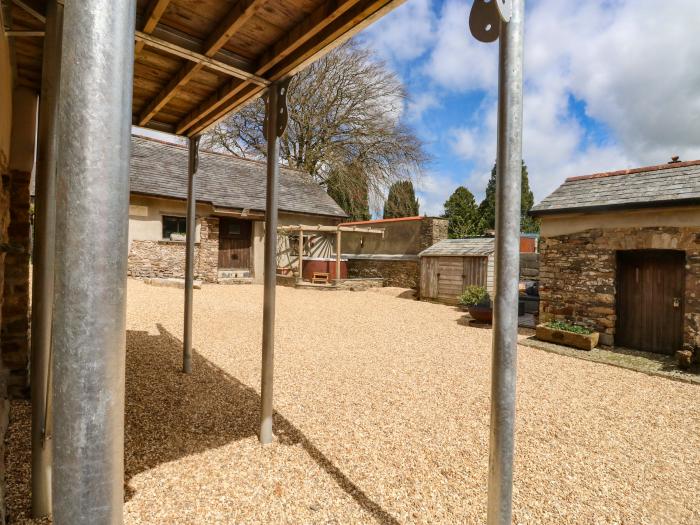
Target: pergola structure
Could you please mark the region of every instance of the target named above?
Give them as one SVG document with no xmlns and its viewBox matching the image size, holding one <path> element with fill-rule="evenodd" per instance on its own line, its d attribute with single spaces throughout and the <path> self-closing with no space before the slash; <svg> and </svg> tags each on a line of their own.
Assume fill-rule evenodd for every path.
<svg viewBox="0 0 700 525">
<path fill-rule="evenodd" d="M 53 515 L 54 524 L 121 524 L 123 512 L 124 385 L 129 139 L 132 124 L 189 138 L 188 220 L 183 363 L 184 373 L 190 370 L 195 197 L 199 134 L 228 114 L 261 95 L 266 95 L 268 152 L 262 367 L 261 442 L 271 442 L 279 156 L 279 140 L 286 124 L 285 94 L 289 77 L 400 4 L 404 0 L 2 0 L 3 39 L 7 39 L 12 88 L 31 90 L 39 99 L 36 187 L 31 360 L 32 413 L 32 508 L 35 516 Z M 522 45 L 524 0 L 475 0 L 470 25 L 476 37 L 488 42 L 500 37 L 500 63 L 496 283 L 489 500 L 489 523 L 510 523 L 517 302 L 518 252 L 522 109 Z M 31 148 L 13 131 L 23 114 L 12 116 L 13 147 Z M 2 97 L 13 97 L 2 83 Z"/>
<path fill-rule="evenodd" d="M 341 269 L 341 254 L 342 232 L 351 232 L 373 234 L 378 234 L 384 236 L 384 230 L 375 228 L 364 228 L 353 226 L 348 226 L 338 225 L 334 226 L 320 225 L 303 225 L 290 225 L 278 227 L 278 232 L 287 233 L 294 233 L 298 234 L 298 282 L 302 282 L 303 264 L 303 244 L 304 232 L 318 232 L 335 233 L 336 238 L 335 243 L 335 249 L 336 279 L 340 281 Z"/>
</svg>

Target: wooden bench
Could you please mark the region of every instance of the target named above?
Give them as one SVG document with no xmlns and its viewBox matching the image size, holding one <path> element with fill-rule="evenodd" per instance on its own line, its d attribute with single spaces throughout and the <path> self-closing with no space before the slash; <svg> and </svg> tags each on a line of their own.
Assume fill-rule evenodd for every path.
<svg viewBox="0 0 700 525">
<path fill-rule="evenodd" d="M 329 284 L 330 280 L 330 274 L 327 272 L 314 272 L 312 278 L 312 284 L 316 284 L 320 283 L 325 284 Z"/>
</svg>

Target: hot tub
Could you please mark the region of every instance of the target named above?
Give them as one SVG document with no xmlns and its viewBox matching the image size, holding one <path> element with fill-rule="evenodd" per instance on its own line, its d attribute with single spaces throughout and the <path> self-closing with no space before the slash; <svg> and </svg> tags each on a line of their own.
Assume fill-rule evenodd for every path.
<svg viewBox="0 0 700 525">
<path fill-rule="evenodd" d="M 321 272 L 328 273 L 330 281 L 336 279 L 336 258 L 331 258 L 312 257 L 303 259 L 302 276 L 304 280 L 312 281 L 314 272 Z M 347 268 L 347 258 L 341 258 L 340 265 L 340 279 L 346 279 L 348 275 Z"/>
</svg>

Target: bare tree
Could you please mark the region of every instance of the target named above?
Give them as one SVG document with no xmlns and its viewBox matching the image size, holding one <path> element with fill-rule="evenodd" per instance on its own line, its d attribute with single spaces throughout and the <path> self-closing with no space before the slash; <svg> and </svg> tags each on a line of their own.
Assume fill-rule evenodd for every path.
<svg viewBox="0 0 700 525">
<path fill-rule="evenodd" d="M 406 96 L 402 83 L 371 51 L 352 41 L 333 51 L 295 76 L 290 83 L 288 95 L 289 122 L 280 147 L 283 162 L 306 173 L 332 193 L 350 196 L 369 194 L 370 200 L 380 202 L 391 183 L 416 177 L 427 159 L 421 142 L 410 128 L 401 122 L 400 117 Z M 221 122 L 206 135 L 203 146 L 217 150 L 225 150 L 245 157 L 264 158 L 267 146 L 263 136 L 264 102 L 257 100 Z"/>
</svg>

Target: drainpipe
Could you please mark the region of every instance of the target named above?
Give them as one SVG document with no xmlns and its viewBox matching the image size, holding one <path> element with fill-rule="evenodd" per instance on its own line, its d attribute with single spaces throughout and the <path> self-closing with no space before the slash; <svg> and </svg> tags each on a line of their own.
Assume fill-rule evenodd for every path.
<svg viewBox="0 0 700 525">
<path fill-rule="evenodd" d="M 32 516 L 36 518 L 51 516 L 51 474 L 50 393 L 51 333 L 52 312 L 53 308 L 56 201 L 55 183 L 58 148 L 57 119 L 61 53 L 63 6 L 55 0 L 50 0 L 47 5 L 46 26 L 43 52 L 42 81 L 40 103 L 36 182 L 32 290 L 31 353 L 30 377 L 32 408 L 32 463 L 31 478 Z"/>
<path fill-rule="evenodd" d="M 186 228 L 186 253 L 185 276 L 184 326 L 183 349 L 183 373 L 191 374 L 192 348 L 192 327 L 193 305 L 194 259 L 194 249 L 196 233 L 196 207 L 195 184 L 195 176 L 199 166 L 199 155 L 198 151 L 200 136 L 196 136 L 189 139 L 188 146 L 188 182 Z"/>
<path fill-rule="evenodd" d="M 124 418 L 126 287 L 128 238 L 129 169 L 135 18 L 135 0 L 65 0 L 64 14 L 59 113 L 60 155 L 58 161 L 56 193 L 56 260 L 53 331 L 53 406 L 54 410 L 52 499 L 53 521 L 56 525 L 113 525 L 123 523 L 124 477 Z"/>
</svg>

